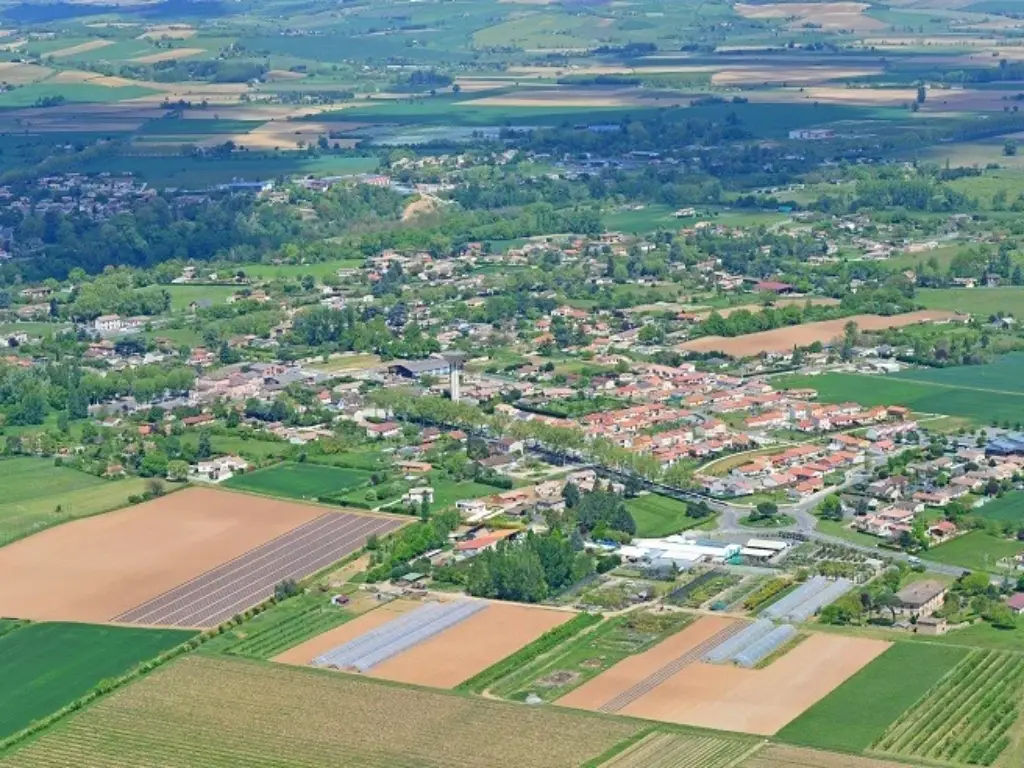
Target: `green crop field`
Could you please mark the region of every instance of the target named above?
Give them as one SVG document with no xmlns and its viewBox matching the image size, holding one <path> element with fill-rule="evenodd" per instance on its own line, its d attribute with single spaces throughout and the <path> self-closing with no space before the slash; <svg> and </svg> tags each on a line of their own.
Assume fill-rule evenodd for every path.
<svg viewBox="0 0 1024 768">
<path fill-rule="evenodd" d="M 108 696 L 1 758 L 3 768 L 33 768 L 58 765 L 87 765 L 91 768 L 111 768 L 128 765 L 173 768 L 344 766 L 367 768 L 571 768 L 592 761 L 646 728 L 642 721 L 557 709 L 539 709 L 442 692 L 384 683 L 352 675 L 237 659 L 213 658 L 193 655 L 170 664 Z"/>
<path fill-rule="evenodd" d="M 336 494 L 361 485 L 369 480 L 370 474 L 360 470 L 306 463 L 283 463 L 269 468 L 235 476 L 226 481 L 223 485 L 229 488 L 297 499 L 314 499 L 324 496 Z"/>
<path fill-rule="evenodd" d="M 686 504 L 671 498 L 650 494 L 627 500 L 626 505 L 637 525 L 637 537 L 659 537 L 679 532 L 686 529 L 695 527 L 706 521 L 708 518 L 693 518 L 686 515 Z"/>
<path fill-rule="evenodd" d="M 983 365 L 960 366 L 945 368 L 913 369 L 896 374 L 895 379 L 914 381 L 924 383 L 1005 393 L 1024 394 L 1024 353 L 1017 352 L 999 356 L 993 362 Z"/>
<path fill-rule="evenodd" d="M 248 276 L 262 280 L 297 278 L 310 275 L 320 279 L 335 275 L 339 269 L 352 269 L 361 267 L 364 262 L 358 259 L 341 259 L 307 264 L 278 264 L 244 263 L 237 265 L 237 269 L 243 270 Z"/>
<path fill-rule="evenodd" d="M 1024 684 L 1024 659 L 1019 654 L 994 651 L 975 651 L 960 662 L 954 670 L 931 689 L 927 695 L 890 727 L 876 745 L 875 751 L 907 759 L 918 759 L 957 764 L 992 765 L 1010 744 L 1009 732 L 1020 715 L 1019 706 L 1021 689 Z"/>
<path fill-rule="evenodd" d="M 869 376 L 854 374 L 829 373 L 817 376 L 793 376 L 781 378 L 774 383 L 781 387 L 807 387 L 815 389 L 821 402 L 837 402 L 854 401 L 866 406 L 879 405 L 902 405 L 918 412 L 960 416 L 981 424 L 989 424 L 993 421 L 1019 421 L 1024 410 L 1024 393 L 995 391 L 919 381 L 898 375 L 892 376 Z"/>
<path fill-rule="evenodd" d="M 1011 493 L 1000 498 L 989 499 L 982 507 L 971 510 L 971 515 L 1001 522 L 1011 522 L 1024 525 L 1024 494 L 1016 493 Z"/>
<path fill-rule="evenodd" d="M 1000 559 L 1012 557 L 1024 550 L 1024 543 L 991 535 L 985 531 L 977 530 L 958 537 L 949 542 L 930 549 L 927 553 L 928 559 L 973 570 L 998 571 L 997 563 Z"/>
<path fill-rule="evenodd" d="M 325 595 L 304 595 L 298 598 L 286 601 L 259 616 L 244 626 L 244 636 L 224 650 L 227 654 L 260 659 L 269 659 L 309 639 L 351 620 L 356 615 L 331 604 Z"/>
<path fill-rule="evenodd" d="M 64 521 L 112 510 L 127 505 L 128 496 L 143 492 L 145 483 L 143 479 L 106 480 L 68 468 L 55 466 L 51 460 L 21 457 L 0 460 L 0 545 L 14 539 Z"/>
<path fill-rule="evenodd" d="M 998 312 L 1002 312 L 1016 316 L 1024 316 L 1024 287 L 1007 287 L 966 289 L 921 289 L 915 295 L 920 304 L 929 309 L 943 309 L 980 315 L 984 319 Z"/>
<path fill-rule="evenodd" d="M 780 740 L 801 745 L 851 752 L 862 752 L 878 740 L 890 725 L 894 722 L 948 672 L 969 653 L 963 648 L 912 643 L 895 643 L 892 647 L 782 729 L 777 735 Z"/>
<path fill-rule="evenodd" d="M 158 630 L 65 623 L 28 624 L 0 637 L 0 678 L 3 694 L 0 698 L 0 740 L 78 699 L 103 679 L 118 677 L 139 663 L 150 659 L 188 639 L 194 632 L 175 630 Z"/>
</svg>

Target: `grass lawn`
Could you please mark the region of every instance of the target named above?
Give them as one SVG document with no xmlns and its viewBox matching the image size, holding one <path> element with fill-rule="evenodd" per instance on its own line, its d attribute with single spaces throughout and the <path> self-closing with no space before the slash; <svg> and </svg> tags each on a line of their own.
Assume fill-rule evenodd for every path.
<svg viewBox="0 0 1024 768">
<path fill-rule="evenodd" d="M 991 520 L 1002 522 L 1024 523 L 1024 493 L 1015 493 L 1006 494 L 1001 498 L 994 498 L 986 502 L 983 506 L 971 510 L 971 515 Z"/>
<path fill-rule="evenodd" d="M 489 496 L 502 492 L 502 490 L 493 486 L 469 481 L 457 481 L 444 476 L 438 472 L 432 472 L 430 476 L 430 483 L 434 490 L 434 501 L 431 508 L 438 510 L 454 505 L 458 501 Z"/>
<path fill-rule="evenodd" d="M 751 519 L 750 516 L 744 517 L 739 520 L 741 526 L 760 529 L 774 529 L 786 527 L 794 524 L 795 520 L 793 517 L 785 514 L 778 514 L 772 517 L 768 518 Z"/>
<path fill-rule="evenodd" d="M 269 457 L 283 457 L 292 446 L 289 442 L 274 440 L 246 439 L 238 435 L 224 435 L 212 434 L 211 439 L 211 447 L 214 452 L 220 454 L 238 454 L 248 458 L 263 459 Z M 194 447 L 198 446 L 199 432 L 189 432 L 179 437 L 182 444 L 190 444 Z"/>
<path fill-rule="evenodd" d="M 687 505 L 683 502 L 667 497 L 654 494 L 648 494 L 627 500 L 626 505 L 637 526 L 636 536 L 641 538 L 650 537 L 661 537 L 695 527 L 706 521 L 709 518 L 693 518 L 686 515 Z"/>
<path fill-rule="evenodd" d="M 354 371 L 364 370 L 377 367 L 381 364 L 381 359 L 378 355 L 370 354 L 347 354 L 331 358 L 326 362 L 319 362 L 305 366 L 311 370 L 328 374 L 336 374 Z"/>
<path fill-rule="evenodd" d="M 1024 550 L 1024 543 L 992 536 L 984 531 L 977 530 L 956 538 L 951 541 L 928 550 L 923 557 L 929 560 L 974 570 L 998 572 L 997 563 L 1000 559 L 1010 557 Z"/>
<path fill-rule="evenodd" d="M 105 480 L 70 468 L 54 466 L 52 460 L 23 457 L 0 460 L 0 545 L 38 530 L 72 519 L 108 511 L 125 506 L 129 495 L 142 493 L 146 482 L 138 477 L 120 480 Z"/>
<path fill-rule="evenodd" d="M 861 752 L 870 747 L 903 712 L 912 706 L 968 653 L 966 649 L 919 643 L 898 642 L 779 732 L 776 737 L 782 741 L 808 746 L 852 752 Z"/>
<path fill-rule="evenodd" d="M 872 547 L 877 547 L 882 540 L 880 538 L 856 531 L 849 528 L 843 523 L 832 520 L 825 520 L 819 519 L 816 529 L 824 534 L 838 537 L 856 544 Z M 883 549 L 879 554 L 885 554 Z"/>
<path fill-rule="evenodd" d="M 337 493 L 359 486 L 369 480 L 369 473 L 360 470 L 308 463 L 293 463 L 287 462 L 270 467 L 230 478 L 223 485 L 228 488 L 296 499 L 313 499 Z"/>
<path fill-rule="evenodd" d="M 237 269 L 243 270 L 248 276 L 263 280 L 271 280 L 277 278 L 299 278 L 307 275 L 311 275 L 319 279 L 336 274 L 339 269 L 349 269 L 358 268 L 363 265 L 363 261 L 358 259 L 348 259 L 346 260 L 335 260 L 305 264 L 278 264 L 244 263 L 237 265 Z"/>
<path fill-rule="evenodd" d="M 915 296 L 918 302 L 928 309 L 944 309 L 975 314 L 985 318 L 1000 311 L 1016 316 L 1024 315 L 1024 287 L 1008 286 L 1004 287 L 965 289 L 952 288 L 948 289 L 922 289 L 916 292 Z"/>
<path fill-rule="evenodd" d="M 68 704 L 85 694 L 101 680 L 122 675 L 139 663 L 150 659 L 195 635 L 192 631 L 159 630 L 63 623 L 29 624 L 0 638 L 0 678 L 3 682 L 3 694 L 0 698 L 0 739 L 12 734 Z"/>
</svg>

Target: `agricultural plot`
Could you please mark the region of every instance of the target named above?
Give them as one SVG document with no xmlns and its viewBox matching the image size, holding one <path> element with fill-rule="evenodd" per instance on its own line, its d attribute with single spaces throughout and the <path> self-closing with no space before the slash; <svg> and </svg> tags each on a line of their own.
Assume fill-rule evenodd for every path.
<svg viewBox="0 0 1024 768">
<path fill-rule="evenodd" d="M 803 748 L 778 745 L 767 745 L 740 763 L 738 768 L 907 768 L 905 763 L 896 763 L 891 761 L 833 753 Z"/>
<path fill-rule="evenodd" d="M 861 753 L 878 740 L 888 727 L 966 656 L 967 651 L 961 648 L 924 644 L 897 643 L 776 734 L 780 740 L 801 745 Z"/>
<path fill-rule="evenodd" d="M 370 473 L 357 470 L 307 463 L 294 463 L 286 462 L 272 467 L 232 477 L 224 483 L 224 487 L 295 499 L 314 499 L 340 493 L 368 482 Z"/>
<path fill-rule="evenodd" d="M 192 488 L 116 512 L 71 522 L 34 535 L 0 549 L 0 615 L 41 620 L 106 621 L 250 552 L 322 516 L 323 508 L 203 488 Z M 401 520 L 366 516 L 351 516 L 396 526 Z"/>
<path fill-rule="evenodd" d="M 228 634 L 234 633 L 235 639 L 220 644 L 220 649 L 227 654 L 265 660 L 269 659 L 316 636 L 340 626 L 355 618 L 354 612 L 332 605 L 324 596 L 304 595 L 281 603 L 244 624 L 241 629 L 229 630 Z M 204 652 L 211 646 L 206 645 Z"/>
<path fill-rule="evenodd" d="M 126 765 L 158 765 L 162 768 L 214 768 L 225 765 L 244 765 L 253 768 L 299 768 L 305 766 L 356 766 L 376 768 L 570 768 L 596 758 L 639 731 L 643 724 L 561 711 L 544 711 L 498 702 L 384 684 L 352 676 L 243 661 L 192 656 L 169 665 L 106 698 L 1 759 L 3 768 L 39 768 L 56 765 L 88 765 L 92 768 L 116 768 Z M 216 691 L 218 695 L 196 696 L 196 691 Z"/>
<path fill-rule="evenodd" d="M 142 493 L 146 481 L 137 478 L 124 480 L 106 480 L 69 468 L 57 467 L 49 460 L 24 457 L 3 460 L 0 464 L 0 545 L 29 534 L 71 519 L 92 515 L 125 506 L 130 495 Z"/>
<path fill-rule="evenodd" d="M 829 373 L 824 375 L 787 377 L 779 382 L 780 386 L 795 388 L 810 387 L 817 391 L 819 401 L 831 403 L 853 401 L 866 406 L 881 405 L 902 405 L 920 413 L 942 414 L 967 418 L 977 423 L 986 425 L 995 420 L 1001 422 L 1008 420 L 1012 423 L 1019 420 L 1024 404 L 1024 395 L 1013 393 L 940 385 L 891 376 L 869 376 L 854 374 Z"/>
<path fill-rule="evenodd" d="M 134 667 L 187 640 L 194 633 L 169 630 L 149 630 L 79 624 L 47 623 L 26 625 L 0 636 L 0 678 L 3 682 L 3 694 L 0 698 L 0 740 L 45 717 L 87 693 L 101 680 L 120 676 Z"/>
<path fill-rule="evenodd" d="M 655 731 L 602 765 L 601 768 L 731 768 L 739 758 L 751 749 L 751 743 L 740 739 L 659 732 Z"/>
<path fill-rule="evenodd" d="M 360 549 L 370 536 L 388 533 L 403 524 L 397 519 L 347 514 L 326 514 L 231 561 L 115 617 L 114 622 L 189 627 L 213 627 L 274 594 L 275 585 L 287 580 L 300 580 Z"/>
<path fill-rule="evenodd" d="M 776 733 L 885 651 L 889 643 L 866 639 L 813 634 L 761 669 L 746 669 L 698 662 L 703 655 L 730 636 L 719 629 L 717 637 L 701 638 L 712 641 L 687 656 L 685 652 L 663 662 L 632 669 L 627 660 L 559 702 L 574 706 L 693 726 L 765 735 Z M 718 617 L 704 617 L 695 628 L 709 621 L 727 621 Z"/>
<path fill-rule="evenodd" d="M 980 315 L 983 320 L 998 312 L 1018 316 L 1024 313 L 1024 288 L 1012 286 L 1003 287 L 976 289 L 922 289 L 914 295 L 922 306 L 932 309 L 943 309 Z"/>
<path fill-rule="evenodd" d="M 532 659 L 522 666 L 512 670 L 492 687 L 492 693 L 509 699 L 522 700 L 532 693 L 546 701 L 553 701 L 586 683 L 623 660 L 651 649 L 667 637 L 674 636 L 693 621 L 693 616 L 686 614 L 657 614 L 649 612 L 637 612 L 628 615 L 615 617 L 597 626 L 591 631 L 583 632 L 553 649 L 550 653 Z"/>
<path fill-rule="evenodd" d="M 676 533 L 700 525 L 709 519 L 688 517 L 686 504 L 677 500 L 654 494 L 647 494 L 629 500 L 625 503 L 637 526 L 636 536 L 642 538 L 660 537 Z"/>
<path fill-rule="evenodd" d="M 955 538 L 953 540 L 930 549 L 928 553 L 928 558 L 937 562 L 958 566 L 972 570 L 995 572 L 1001 570 L 1000 561 L 1014 556 L 1024 550 L 1024 544 L 1013 539 L 1007 539 L 991 535 L 984 530 L 976 530 Z M 1001 507 L 996 507 L 997 512 Z"/>
<path fill-rule="evenodd" d="M 888 729 L 883 737 L 875 746 L 876 751 L 907 759 L 919 759 L 940 762 L 988 766 L 993 764 L 1010 744 L 1009 732 L 1020 716 L 1020 694 L 1024 681 L 1024 660 L 1017 654 L 992 651 L 975 651 L 962 661 L 919 702 Z"/>
</svg>

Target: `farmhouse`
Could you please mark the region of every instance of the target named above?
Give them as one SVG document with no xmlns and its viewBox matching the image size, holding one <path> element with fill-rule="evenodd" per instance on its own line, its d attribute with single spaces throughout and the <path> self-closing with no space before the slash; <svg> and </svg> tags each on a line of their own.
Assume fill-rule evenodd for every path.
<svg viewBox="0 0 1024 768">
<path fill-rule="evenodd" d="M 941 582 L 933 580 L 926 580 L 909 585 L 898 592 L 896 596 L 899 600 L 901 612 L 908 616 L 921 617 L 929 616 L 936 610 L 941 607 L 948 590 L 947 586 Z"/>
</svg>

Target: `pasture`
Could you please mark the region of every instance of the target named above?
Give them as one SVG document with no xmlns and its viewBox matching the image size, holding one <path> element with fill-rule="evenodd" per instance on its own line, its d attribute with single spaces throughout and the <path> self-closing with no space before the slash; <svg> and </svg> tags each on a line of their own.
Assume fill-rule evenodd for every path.
<svg viewBox="0 0 1024 768">
<path fill-rule="evenodd" d="M 984 505 L 979 508 L 972 508 L 970 515 L 1003 523 L 1008 522 L 1024 525 L 1024 494 L 1012 493 L 999 498 L 988 499 Z"/>
<path fill-rule="evenodd" d="M 919 413 L 940 414 L 966 418 L 980 425 L 987 425 L 994 421 L 1013 423 L 1020 419 L 1024 401 L 1024 395 L 1014 393 L 935 384 L 903 378 L 901 374 L 868 376 L 858 374 L 828 373 L 816 376 L 790 376 L 777 379 L 777 386 L 785 388 L 811 388 L 817 390 L 819 402 L 836 403 L 852 401 L 866 406 L 885 405 L 902 405 Z"/>
<path fill-rule="evenodd" d="M 920 289 L 914 296 L 920 304 L 929 309 L 946 310 L 962 313 L 976 314 L 985 319 L 999 312 L 1015 316 L 1024 316 L 1024 287 L 1008 286 L 1004 287 L 965 289 L 956 288 L 940 289 Z"/>
<path fill-rule="evenodd" d="M 961 648 L 913 643 L 895 643 L 885 652 L 776 734 L 778 739 L 800 745 L 851 752 L 862 752 L 875 743 L 898 718 L 965 657 L 967 651 Z"/>
<path fill-rule="evenodd" d="M 998 564 L 1000 560 L 1012 557 L 1024 550 L 1024 543 L 1014 540 L 993 536 L 982 530 L 976 530 L 955 538 L 953 540 L 929 549 L 926 557 L 930 560 L 973 570 L 993 572 L 1000 570 Z"/>
<path fill-rule="evenodd" d="M 106 480 L 68 468 L 55 466 L 51 460 L 25 457 L 0 460 L 0 545 L 63 522 L 112 510 L 127 505 L 129 496 L 142 493 L 146 482 L 142 479 Z"/>
<path fill-rule="evenodd" d="M 339 494 L 363 485 L 369 481 L 371 472 L 317 464 L 285 462 L 268 468 L 233 476 L 222 485 L 227 488 L 295 499 L 312 499 Z"/>
<path fill-rule="evenodd" d="M 44 531 L 0 549 L 0 615 L 38 620 L 109 621 L 179 587 L 182 606 L 198 606 L 210 617 L 226 609 L 233 612 L 259 602 L 273 591 L 273 580 L 267 587 L 266 579 L 301 578 L 358 548 L 371 532 L 393 529 L 401 520 L 363 515 L 324 515 L 323 508 L 204 488 L 192 488 L 123 510 L 76 521 Z M 269 546 L 276 547 L 272 568 L 261 570 L 259 580 L 248 569 L 251 563 L 241 555 L 266 553 Z M 304 533 L 295 533 L 319 518 L 326 529 L 314 548 L 296 548 Z M 217 585 L 189 582 L 203 575 L 212 576 L 223 578 Z M 169 614 L 153 612 L 151 624 L 165 620 Z M 309 570 L 304 569 L 326 558 L 333 558 Z"/>
<path fill-rule="evenodd" d="M 572 768 L 602 755 L 642 730 L 642 723 L 558 710 L 538 710 L 511 704 L 382 683 L 346 675 L 247 661 L 191 656 L 168 665 L 82 711 L 1 759 L 3 768 L 40 768 L 54 764 L 75 765 L 85 753 L 90 768 L 114 768 L 125 765 L 158 765 L 162 768 L 214 768 L 225 765 L 293 767 L 316 765 L 357 765 L 367 768 L 391 768 L 414 765 L 423 768 Z M 217 695 L 196 695 L 197 691 L 217 691 Z"/>
<path fill-rule="evenodd" d="M 3 694 L 0 698 L 0 740 L 49 715 L 87 693 L 101 680 L 118 677 L 134 667 L 187 640 L 194 633 L 174 630 L 152 630 L 80 624 L 45 623 L 26 625 L 0 637 L 0 678 L 3 682 Z"/>
</svg>

